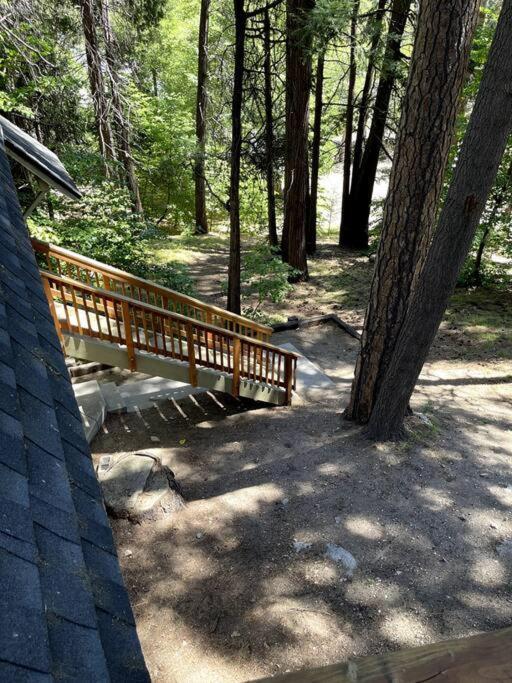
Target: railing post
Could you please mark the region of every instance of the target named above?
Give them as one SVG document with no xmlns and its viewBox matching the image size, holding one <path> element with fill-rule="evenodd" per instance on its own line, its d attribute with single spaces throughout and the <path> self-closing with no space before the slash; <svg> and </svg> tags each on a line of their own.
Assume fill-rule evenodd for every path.
<svg viewBox="0 0 512 683">
<path fill-rule="evenodd" d="M 134 346 L 133 341 L 129 304 L 127 301 L 122 301 L 122 316 L 126 346 L 129 362 L 130 371 L 135 371 L 137 366 Z"/>
<path fill-rule="evenodd" d="M 43 276 L 42 278 L 43 286 L 50 310 L 54 323 L 59 340 L 64 351 L 64 339 L 59 318 L 58 317 L 52 292 L 48 280 Z M 63 305 L 66 306 L 66 302 L 64 300 Z"/>
<path fill-rule="evenodd" d="M 197 373 L 195 359 L 194 335 L 193 330 L 192 323 L 187 323 L 186 327 L 187 337 L 187 353 L 189 365 L 189 382 L 193 387 L 197 387 Z M 198 341 L 199 344 L 199 338 Z"/>
<path fill-rule="evenodd" d="M 241 342 L 238 337 L 233 338 L 233 343 L 232 347 L 233 351 L 233 356 L 232 360 L 233 366 L 232 390 L 232 394 L 235 398 L 239 396 L 240 374 L 241 348 Z"/>
<path fill-rule="evenodd" d="M 293 388 L 293 357 L 286 354 L 285 359 L 285 383 L 286 401 L 286 405 L 291 405 L 292 392 Z"/>
</svg>

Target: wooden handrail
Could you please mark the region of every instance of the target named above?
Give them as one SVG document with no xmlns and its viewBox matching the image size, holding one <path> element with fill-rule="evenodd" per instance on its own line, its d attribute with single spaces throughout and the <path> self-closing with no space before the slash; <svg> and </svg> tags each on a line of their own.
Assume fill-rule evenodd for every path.
<svg viewBox="0 0 512 683">
<path fill-rule="evenodd" d="M 121 294 L 148 304 L 154 303 L 157 307 L 167 309 L 171 306 L 174 312 L 242 334 L 246 336 L 268 341 L 272 333 L 272 328 L 232 313 L 221 308 L 201 301 L 95 260 L 58 246 L 33 238 L 32 245 L 35 251 L 44 257 L 48 271 L 58 275 L 64 275 L 88 285 Z"/>
<path fill-rule="evenodd" d="M 67 277 L 40 270 L 47 294 L 51 299 L 52 312 L 60 337 L 64 333 L 75 333 L 126 346 L 131 370 L 136 370 L 136 359 L 135 350 L 142 350 L 189 363 L 190 382 L 194 385 L 197 366 L 209 368 L 230 374 L 233 379 L 233 394 L 238 395 L 238 380 L 248 379 L 285 390 L 286 404 L 291 402 L 291 392 L 294 387 L 298 354 L 275 346 L 264 341 L 192 319 L 177 313 L 109 291 L 96 288 Z"/>
</svg>

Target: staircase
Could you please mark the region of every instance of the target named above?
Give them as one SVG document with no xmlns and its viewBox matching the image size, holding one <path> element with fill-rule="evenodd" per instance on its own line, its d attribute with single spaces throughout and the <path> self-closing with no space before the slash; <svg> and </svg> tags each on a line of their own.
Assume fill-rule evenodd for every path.
<svg viewBox="0 0 512 683">
<path fill-rule="evenodd" d="M 289 405 L 294 387 L 298 354 L 269 343 L 271 328 L 205 303 L 68 250 L 34 239 L 32 244 L 41 267 L 40 272 L 60 340 L 67 355 L 82 360 L 96 362 L 188 383 L 196 386 L 279 405 Z"/>
</svg>

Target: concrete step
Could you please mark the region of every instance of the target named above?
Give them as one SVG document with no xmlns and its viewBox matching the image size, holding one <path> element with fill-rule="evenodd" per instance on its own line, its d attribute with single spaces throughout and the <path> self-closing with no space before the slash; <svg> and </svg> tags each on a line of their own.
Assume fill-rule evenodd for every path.
<svg viewBox="0 0 512 683">
<path fill-rule="evenodd" d="M 325 374 L 321 368 L 306 357 L 291 343 L 284 343 L 279 346 L 300 355 L 300 357 L 297 362 L 296 385 L 295 393 L 301 398 L 315 402 L 337 398 L 340 394 L 340 390 L 333 381 Z"/>
<path fill-rule="evenodd" d="M 174 380 L 167 379 L 159 377 L 149 377 L 147 378 L 121 384 L 118 389 L 121 400 L 127 412 L 133 412 L 137 410 L 142 410 L 153 407 L 155 402 L 169 399 L 179 400 L 187 396 L 204 393 L 206 390 L 200 387 L 193 387 L 188 384 Z"/>
<path fill-rule="evenodd" d="M 127 412 L 127 407 L 124 399 L 116 383 L 112 381 L 113 382 L 103 382 L 99 383 L 100 389 L 105 400 L 107 413 L 122 414 Z"/>
<path fill-rule="evenodd" d="M 82 419 L 86 440 L 90 443 L 104 423 L 107 412 L 106 402 L 99 384 L 96 380 L 92 380 L 73 385 L 73 388 Z"/>
</svg>

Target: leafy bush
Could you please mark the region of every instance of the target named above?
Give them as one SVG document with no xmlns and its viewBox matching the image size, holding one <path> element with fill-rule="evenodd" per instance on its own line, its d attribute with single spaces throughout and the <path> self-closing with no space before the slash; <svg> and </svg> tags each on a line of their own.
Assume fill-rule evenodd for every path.
<svg viewBox="0 0 512 683">
<path fill-rule="evenodd" d="M 105 182 L 100 185 L 87 188 L 81 201 L 73 201 L 53 199 L 55 206 L 54 219 L 39 211 L 29 221 L 31 233 L 35 236 L 73 250 L 81 254 L 154 281 L 186 294 L 191 294 L 193 290 L 192 282 L 184 266 L 175 264 L 156 265 L 148 261 L 145 249 L 147 236 L 153 234 L 149 224 L 138 215 L 132 212 L 127 191 L 109 182 Z"/>
<path fill-rule="evenodd" d="M 290 277 L 296 274 L 293 268 L 283 262 L 276 256 L 275 251 L 266 244 L 260 244 L 243 255 L 242 268 L 242 279 L 241 286 L 243 299 L 250 299 L 257 295 L 257 305 L 244 310 L 245 314 L 254 318 L 258 316 L 258 309 L 265 300 L 269 300 L 275 303 L 281 302 L 294 289 L 289 281 Z"/>
</svg>

